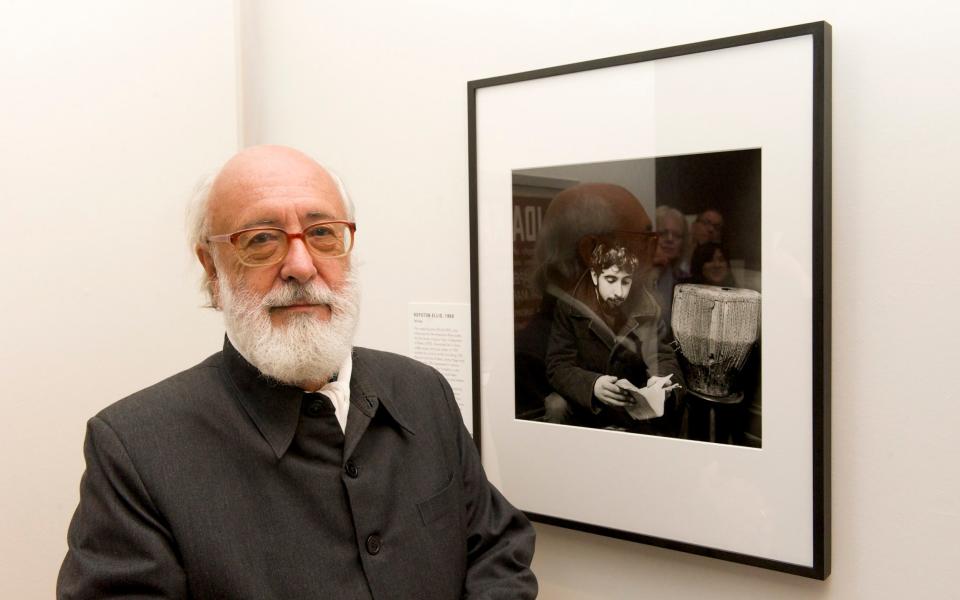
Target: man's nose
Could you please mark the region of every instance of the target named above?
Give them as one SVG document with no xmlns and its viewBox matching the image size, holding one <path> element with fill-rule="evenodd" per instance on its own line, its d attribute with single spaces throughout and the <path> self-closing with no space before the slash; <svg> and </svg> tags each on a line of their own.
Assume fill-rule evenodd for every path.
<svg viewBox="0 0 960 600">
<path fill-rule="evenodd" d="M 286 256 L 282 264 L 280 272 L 280 276 L 284 281 L 293 279 L 302 284 L 307 282 L 317 275 L 317 270 L 312 256 L 308 250 L 302 239 L 292 239 Z"/>
</svg>

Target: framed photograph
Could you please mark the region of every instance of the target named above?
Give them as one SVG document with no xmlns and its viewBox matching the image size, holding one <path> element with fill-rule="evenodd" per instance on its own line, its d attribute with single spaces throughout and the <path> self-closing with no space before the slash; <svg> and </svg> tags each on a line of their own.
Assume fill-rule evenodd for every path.
<svg viewBox="0 0 960 600">
<path fill-rule="evenodd" d="M 533 520 L 820 579 L 830 573 L 830 25 L 819 22 L 472 81 L 468 83 L 474 431 L 489 478 Z"/>
</svg>

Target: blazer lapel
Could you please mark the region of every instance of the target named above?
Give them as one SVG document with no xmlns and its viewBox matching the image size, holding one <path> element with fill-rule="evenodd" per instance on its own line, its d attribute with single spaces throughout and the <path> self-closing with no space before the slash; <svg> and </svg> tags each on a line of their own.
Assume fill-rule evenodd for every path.
<svg viewBox="0 0 960 600">
<path fill-rule="evenodd" d="M 344 452 L 344 460 L 350 457 L 377 412 L 382 412 L 381 419 L 388 419 L 411 435 L 416 435 L 409 421 L 403 414 L 402 406 L 395 396 L 394 386 L 402 384 L 402 379 L 391 375 L 389 370 L 377 370 L 365 360 L 371 355 L 362 348 L 353 348 L 353 367 L 350 384 L 350 409 L 345 433 Z"/>
<path fill-rule="evenodd" d="M 363 365 L 359 364 L 356 352 L 353 354 L 353 370 L 350 383 L 350 404 L 346 426 L 343 456 L 344 462 L 349 458 L 368 427 L 373 416 L 379 406 L 379 398 L 374 394 L 368 391 L 368 386 L 363 384 L 364 372 Z"/>
</svg>

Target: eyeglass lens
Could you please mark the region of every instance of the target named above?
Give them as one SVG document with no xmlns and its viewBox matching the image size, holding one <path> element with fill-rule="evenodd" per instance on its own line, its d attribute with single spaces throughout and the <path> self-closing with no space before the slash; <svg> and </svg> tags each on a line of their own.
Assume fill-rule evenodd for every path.
<svg viewBox="0 0 960 600">
<path fill-rule="evenodd" d="M 285 257 L 289 247 L 289 237 L 283 230 L 271 228 L 263 228 L 243 232 L 237 236 L 234 243 L 242 262 L 249 265 L 260 265 L 277 262 Z M 350 228 L 345 223 L 319 223 L 304 230 L 302 236 L 307 247 L 314 255 L 324 258 L 334 258 L 348 254 L 353 245 Z"/>
</svg>

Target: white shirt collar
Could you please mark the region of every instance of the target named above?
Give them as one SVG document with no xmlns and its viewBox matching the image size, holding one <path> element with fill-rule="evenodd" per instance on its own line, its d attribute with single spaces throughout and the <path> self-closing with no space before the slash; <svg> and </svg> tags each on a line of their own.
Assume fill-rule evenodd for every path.
<svg viewBox="0 0 960 600">
<path fill-rule="evenodd" d="M 335 413 L 342 430 L 345 432 L 350 403 L 350 382 L 352 371 L 352 353 L 348 353 L 338 373 L 336 380 L 329 382 L 317 391 L 323 393 L 329 397 L 335 409 Z"/>
</svg>

